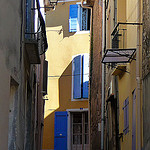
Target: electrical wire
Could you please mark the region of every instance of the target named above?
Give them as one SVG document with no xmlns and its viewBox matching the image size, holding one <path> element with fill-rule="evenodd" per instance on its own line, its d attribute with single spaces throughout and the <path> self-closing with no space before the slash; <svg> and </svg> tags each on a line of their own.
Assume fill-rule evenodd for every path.
<svg viewBox="0 0 150 150">
<path fill-rule="evenodd" d="M 52 78 L 63 77 L 74 76 L 85 75 L 89 75 L 89 73 L 85 73 L 87 74 L 81 74 L 69 75 L 70 74 L 66 75 L 59 75 L 61 76 L 57 75 L 49 76 L 47 77 Z"/>
</svg>

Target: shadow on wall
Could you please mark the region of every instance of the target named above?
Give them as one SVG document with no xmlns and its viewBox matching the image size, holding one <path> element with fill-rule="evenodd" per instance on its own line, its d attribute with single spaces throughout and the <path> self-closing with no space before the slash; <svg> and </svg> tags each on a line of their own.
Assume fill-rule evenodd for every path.
<svg viewBox="0 0 150 150">
<path fill-rule="evenodd" d="M 69 105 L 67 106 L 68 101 L 70 101 L 71 95 L 71 87 L 72 75 L 71 77 L 72 71 L 72 62 L 71 62 L 62 74 L 60 78 L 58 79 L 59 81 L 59 108 L 55 110 L 49 109 L 48 111 L 53 113 L 49 113 L 51 114 L 49 115 L 44 119 L 44 127 L 43 144 L 43 149 L 54 149 L 54 124 L 55 112 L 60 111 L 66 111 L 66 107 L 69 107 Z"/>
<path fill-rule="evenodd" d="M 66 109 L 76 109 L 82 107 L 86 109 L 88 101 L 86 104 L 85 101 L 71 101 L 71 97 L 72 75 L 72 62 L 70 62 L 70 63 L 62 74 L 58 80 L 59 80 L 59 88 L 58 86 L 59 94 L 59 108 L 55 110 L 50 109 L 47 111 L 51 112 L 53 112 L 44 119 L 44 127 L 43 144 L 43 149 L 54 149 L 54 122 L 55 112 L 60 111 L 66 111 Z"/>
<path fill-rule="evenodd" d="M 55 31 L 59 34 L 62 34 L 63 32 L 63 38 L 71 36 L 75 34 L 75 32 L 73 33 L 74 32 L 69 32 L 69 11 L 70 3 L 66 2 L 67 3 L 63 2 L 65 3 L 59 2 L 61 3 L 58 3 L 55 11 L 51 10 L 49 11 L 51 12 L 47 12 L 46 23 L 46 27 L 61 27 L 59 26 L 63 27 L 61 29 L 57 31 L 57 30 Z M 74 4 L 76 3 L 72 3 L 70 4 Z"/>
</svg>

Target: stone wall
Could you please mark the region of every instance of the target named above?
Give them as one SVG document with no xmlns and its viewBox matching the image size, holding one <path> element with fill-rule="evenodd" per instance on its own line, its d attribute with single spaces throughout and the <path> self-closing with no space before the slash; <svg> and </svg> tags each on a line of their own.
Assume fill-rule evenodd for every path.
<svg viewBox="0 0 150 150">
<path fill-rule="evenodd" d="M 150 6 L 150 1 L 144 0 L 143 3 L 143 62 L 142 66 L 143 70 L 143 78 L 145 78 L 146 74 L 147 76 L 149 72 L 150 74 L 150 25 L 149 27 L 150 21 L 150 9 L 149 4 Z"/>
<path fill-rule="evenodd" d="M 149 114 L 150 112 L 150 96 L 149 92 L 150 86 L 150 1 L 148 0 L 143 0 L 143 45 L 143 56 L 142 70 L 143 82 L 143 140 L 144 150 L 150 149 L 150 128 L 149 130 L 150 122 Z"/>
</svg>

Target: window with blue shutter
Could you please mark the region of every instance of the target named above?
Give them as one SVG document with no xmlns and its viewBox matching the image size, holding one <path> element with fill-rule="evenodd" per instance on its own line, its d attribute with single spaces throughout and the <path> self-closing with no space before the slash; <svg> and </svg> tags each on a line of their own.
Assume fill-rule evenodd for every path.
<svg viewBox="0 0 150 150">
<path fill-rule="evenodd" d="M 75 57 L 74 56 L 73 63 L 73 99 L 88 99 L 89 79 L 89 54 L 82 54 L 84 55 L 79 55 Z"/>
<path fill-rule="evenodd" d="M 124 134 L 127 134 L 129 131 L 129 96 L 124 102 L 123 110 L 124 112 L 124 131 L 123 129 Z"/>
<path fill-rule="evenodd" d="M 75 5 L 70 5 L 69 16 L 69 32 L 73 32 L 90 30 L 90 9 L 84 8 L 81 7 L 81 5 L 77 5 L 77 4 Z"/>
<path fill-rule="evenodd" d="M 69 32 L 77 32 L 77 28 L 78 18 L 78 5 L 70 5 L 69 19 Z"/>
<path fill-rule="evenodd" d="M 31 33 L 31 0 L 26 0 L 26 33 Z M 31 37 L 31 34 L 27 34 L 24 36 L 28 39 L 32 38 Z"/>
</svg>

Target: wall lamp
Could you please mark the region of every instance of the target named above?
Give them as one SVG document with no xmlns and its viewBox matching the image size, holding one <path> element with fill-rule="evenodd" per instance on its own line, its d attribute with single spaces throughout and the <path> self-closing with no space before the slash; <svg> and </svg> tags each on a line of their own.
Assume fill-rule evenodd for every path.
<svg viewBox="0 0 150 150">
<path fill-rule="evenodd" d="M 57 1 L 59 0 L 49 0 L 50 5 L 54 6 L 57 5 Z"/>
<path fill-rule="evenodd" d="M 41 7 L 40 6 L 40 10 L 42 8 L 46 9 L 50 9 L 50 8 L 54 10 L 55 10 L 55 8 L 57 4 L 58 0 L 49 0 L 49 6 Z M 35 10 L 39 8 L 37 8 L 31 8 L 31 10 Z"/>
</svg>

